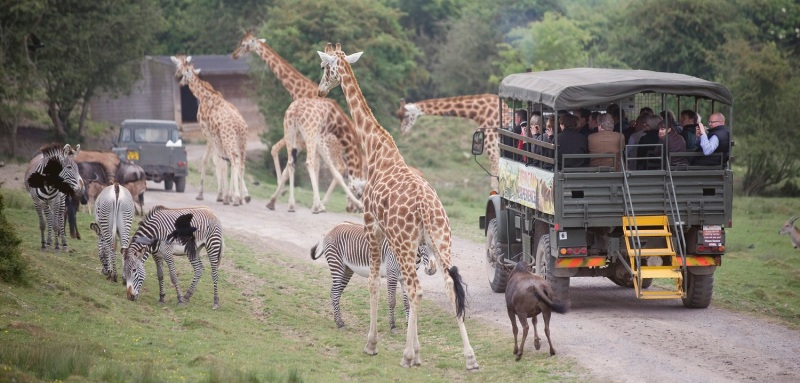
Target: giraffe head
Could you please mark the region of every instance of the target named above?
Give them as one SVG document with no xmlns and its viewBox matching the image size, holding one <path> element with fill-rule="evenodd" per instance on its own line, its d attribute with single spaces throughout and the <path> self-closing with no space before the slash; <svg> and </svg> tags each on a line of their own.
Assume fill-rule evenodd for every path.
<svg viewBox="0 0 800 383">
<path fill-rule="evenodd" d="M 169 57 L 176 67 L 175 76 L 176 79 L 181 79 L 186 66 L 191 62 L 191 56 L 181 55 L 183 54 L 177 54 L 179 55 Z"/>
<path fill-rule="evenodd" d="M 317 52 L 321 59 L 321 67 L 323 71 L 323 75 L 319 85 L 319 97 L 326 97 L 330 90 L 340 85 L 341 81 L 341 74 L 344 70 L 345 62 L 350 64 L 355 63 L 364 52 L 358 52 L 350 55 L 346 55 L 341 50 L 341 45 L 337 43 L 335 51 L 330 43 L 327 43 L 325 52 Z"/>
<path fill-rule="evenodd" d="M 261 43 L 265 43 L 265 39 L 257 39 L 252 31 L 247 31 L 240 41 L 236 48 L 232 54 L 232 59 L 237 59 L 240 57 L 245 55 L 250 52 L 258 51 Z"/>
<path fill-rule="evenodd" d="M 417 118 L 423 114 L 424 114 L 417 104 L 413 103 L 406 103 L 404 99 L 401 99 L 401 105 L 397 112 L 397 115 L 401 120 L 400 130 L 402 134 L 407 134 L 415 123 Z"/>
</svg>

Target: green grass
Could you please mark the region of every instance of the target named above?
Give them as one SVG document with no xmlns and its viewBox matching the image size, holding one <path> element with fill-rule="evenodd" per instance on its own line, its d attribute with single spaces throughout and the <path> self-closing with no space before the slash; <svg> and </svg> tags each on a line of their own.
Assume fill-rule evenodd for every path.
<svg viewBox="0 0 800 383">
<path fill-rule="evenodd" d="M 39 251 L 38 227 L 29 208 L 6 207 L 6 214 L 23 240 L 22 254 L 32 267 L 27 287 L 0 282 L 0 381 L 192 382 L 409 381 L 434 382 L 500 380 L 583 381 L 586 375 L 566 357 L 552 358 L 545 352 L 527 353 L 523 363 L 512 361 L 510 335 L 477 321 L 467 320 L 471 341 L 481 365 L 480 373 L 466 373 L 457 328 L 450 313 L 425 300 L 420 313 L 420 334 L 424 364 L 421 368 L 403 369 L 398 365 L 405 342 L 404 331 L 393 334 L 385 330 L 386 320 L 381 319 L 379 354 L 373 358 L 362 353 L 368 321 L 368 291 L 352 286 L 342 298 L 343 318 L 349 327 L 340 331 L 333 322 L 329 294 L 329 272 L 325 266 L 266 251 L 250 238 L 226 237 L 226 251 L 220 278 L 220 310 L 211 310 L 213 294 L 208 267 L 191 302 L 178 307 L 174 290 L 166 277 L 166 304 L 158 304 L 158 289 L 153 262 L 147 261 L 147 278 L 138 302 L 126 301 L 123 285 L 108 282 L 100 273 L 93 235 L 81 241 L 71 240 L 68 252 Z M 182 257 L 176 260 L 182 287 L 187 288 L 191 274 L 190 265 Z M 91 217 L 79 214 L 79 227 L 87 227 Z M 382 304 L 379 318 L 385 318 L 388 309 Z"/>
</svg>

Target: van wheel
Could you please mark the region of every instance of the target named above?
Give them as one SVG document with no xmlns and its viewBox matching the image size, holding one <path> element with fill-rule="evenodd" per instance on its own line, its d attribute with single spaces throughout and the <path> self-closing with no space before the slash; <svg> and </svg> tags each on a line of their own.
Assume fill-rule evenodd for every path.
<svg viewBox="0 0 800 383">
<path fill-rule="evenodd" d="M 171 191 L 173 187 L 173 179 L 171 178 L 164 178 L 164 189 L 167 191 Z"/>
<path fill-rule="evenodd" d="M 175 191 L 179 193 L 183 193 L 185 191 L 186 183 L 186 177 L 175 177 Z"/>
<path fill-rule="evenodd" d="M 489 223 L 487 228 L 486 245 L 486 253 L 485 258 L 487 274 L 492 291 L 499 293 L 505 292 L 509 276 L 509 272 L 503 268 L 504 255 L 502 251 L 502 246 L 498 240 L 497 234 L 498 230 L 498 223 L 495 217 Z"/>
<path fill-rule="evenodd" d="M 555 259 L 550 253 L 550 241 L 549 234 L 540 236 L 536 252 L 536 264 L 535 273 L 544 277 L 550 283 L 556 298 L 559 302 L 567 304 L 568 299 L 570 277 L 558 277 L 553 274 Z"/>
</svg>

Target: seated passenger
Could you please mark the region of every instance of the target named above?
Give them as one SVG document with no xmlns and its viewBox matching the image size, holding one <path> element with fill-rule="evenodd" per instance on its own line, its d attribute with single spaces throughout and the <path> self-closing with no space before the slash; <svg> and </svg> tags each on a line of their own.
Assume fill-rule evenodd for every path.
<svg viewBox="0 0 800 383">
<path fill-rule="evenodd" d="M 695 157 L 691 165 L 710 166 L 725 166 L 729 158 L 730 140 L 730 135 L 729 131 L 725 125 L 725 117 L 720 113 L 714 113 L 709 118 L 708 125 L 708 129 L 700 122 L 697 129 L 698 145 L 697 151 L 702 153 L 703 157 Z M 722 164 L 720 164 L 718 156 L 721 152 L 722 156 Z"/>
<path fill-rule="evenodd" d="M 696 134 L 698 123 L 698 115 L 692 110 L 687 109 L 680 112 L 680 123 L 682 126 L 682 130 L 680 134 L 685 140 L 688 151 L 695 151 L 697 147 L 697 138 Z"/>
<path fill-rule="evenodd" d="M 566 114 L 560 122 L 561 132 L 559 132 L 557 154 L 558 152 L 558 166 L 563 166 L 564 168 L 579 167 L 584 167 L 588 165 L 587 158 L 570 158 L 562 161 L 564 154 L 588 154 L 588 142 L 587 137 L 581 134 L 578 130 L 578 118 L 570 114 Z"/>
<path fill-rule="evenodd" d="M 554 128 L 553 130 L 555 120 L 553 115 L 550 115 L 547 119 L 545 125 L 545 132 L 540 136 L 540 140 L 551 144 L 553 143 L 554 135 Z M 545 157 L 553 158 L 554 154 L 553 150 L 536 146 L 534 153 L 538 154 Z M 549 163 L 545 162 L 540 163 L 542 169 L 550 171 L 554 170 L 553 169 L 553 165 Z"/>
<path fill-rule="evenodd" d="M 644 130 L 646 126 L 645 121 L 648 115 L 644 114 L 639 116 L 633 125 L 635 132 L 626 138 L 627 145 L 626 152 L 626 158 L 637 157 L 637 146 L 640 138 L 645 134 Z M 636 169 L 636 161 L 629 159 L 627 163 L 628 169 Z"/>
<path fill-rule="evenodd" d="M 594 167 L 607 166 L 615 169 L 615 171 L 621 171 L 621 167 L 622 151 L 624 147 L 624 136 L 620 133 L 613 131 L 614 125 L 613 118 L 607 114 L 599 116 L 599 131 L 588 136 L 588 149 L 590 154 L 601 153 L 615 154 L 615 158 L 594 158 L 590 159 L 589 166 Z"/>
<path fill-rule="evenodd" d="M 639 139 L 637 151 L 637 158 L 649 157 L 649 160 L 645 160 L 641 159 L 636 162 L 636 168 L 639 170 L 650 170 L 659 169 L 660 165 L 660 161 L 652 157 L 657 157 L 655 144 L 659 144 L 659 125 L 663 124 L 663 120 L 660 116 L 654 115 L 648 115 L 645 119 L 644 135 Z M 641 146 L 643 145 L 650 145 L 648 146 Z"/>
<path fill-rule="evenodd" d="M 660 142 L 664 145 L 666 149 L 664 152 L 669 154 L 686 152 L 686 143 L 684 139 L 671 124 L 665 124 L 662 122 L 659 126 L 658 134 Z M 688 165 L 689 163 L 688 158 L 683 156 L 674 156 L 676 157 L 669 156 L 669 164 L 672 166 Z M 657 156 L 661 154 L 661 148 L 659 147 L 656 151 Z M 666 161 L 667 155 L 662 156 Z"/>
</svg>

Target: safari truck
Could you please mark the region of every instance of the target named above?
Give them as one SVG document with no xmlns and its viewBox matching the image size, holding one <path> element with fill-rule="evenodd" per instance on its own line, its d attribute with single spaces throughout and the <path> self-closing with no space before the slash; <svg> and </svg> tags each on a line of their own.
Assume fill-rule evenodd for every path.
<svg viewBox="0 0 800 383">
<path fill-rule="evenodd" d="M 582 108 L 604 113 L 610 104 L 618 105 L 615 128 L 623 131 L 627 116 L 633 121 L 643 107 L 649 107 L 656 113 L 669 110 L 676 115 L 687 109 L 695 111 L 703 118 L 720 111 L 727 119 L 727 129 L 732 132 L 732 95 L 723 85 L 687 75 L 647 71 L 579 68 L 508 75 L 499 86 L 500 107 L 522 108 L 542 115 L 542 134 L 547 118 L 552 115 L 555 120 L 552 143 L 522 136 L 500 127 L 498 190 L 492 190 L 479 224 L 486 234 L 485 260 L 489 283 L 494 292 L 504 292 L 509 275 L 507 266 L 522 260 L 534 264 L 535 272 L 549 280 L 558 298 L 566 303 L 569 297 L 570 279 L 578 277 L 604 277 L 625 288 L 630 288 L 640 299 L 681 299 L 686 308 L 707 308 L 712 300 L 714 271 L 721 265 L 725 249 L 725 231 L 732 223 L 733 176 L 727 156 L 712 153 L 714 166 L 690 165 L 704 154 L 695 151 L 671 152 L 661 144 L 651 145 L 661 150 L 656 156 L 654 150 L 632 151 L 637 155 L 613 154 L 560 154 L 558 120 L 564 113 Z M 613 166 L 595 167 L 566 167 L 569 159 L 610 158 L 621 161 L 621 172 Z M 478 130 L 473 137 L 473 154 L 482 154 L 485 132 Z M 672 165 L 672 158 L 686 157 L 688 165 Z M 516 149 L 518 140 L 525 142 L 530 149 Z M 636 165 L 647 160 L 647 168 Z"/>
<path fill-rule="evenodd" d="M 174 184 L 176 192 L 184 192 L 188 172 L 187 153 L 182 141 L 179 128 L 176 122 L 167 120 L 127 119 L 122 122 L 118 139 L 114 141 L 114 146 L 112 150 L 122 162 L 130 162 L 141 166 L 144 170 L 148 179 L 157 182 L 163 181 L 165 190 L 172 190 Z"/>
</svg>

